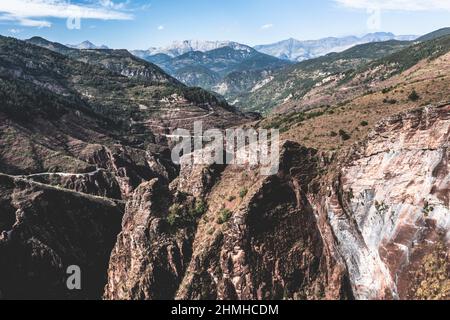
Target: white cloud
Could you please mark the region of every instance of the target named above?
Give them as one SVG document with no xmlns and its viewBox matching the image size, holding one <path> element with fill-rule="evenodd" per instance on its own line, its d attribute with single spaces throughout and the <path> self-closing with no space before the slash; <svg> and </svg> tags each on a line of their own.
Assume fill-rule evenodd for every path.
<svg viewBox="0 0 450 320">
<path fill-rule="evenodd" d="M 336 2 L 346 7 L 358 9 L 375 9 L 388 10 L 411 11 L 434 11 L 443 10 L 450 11 L 450 0 L 333 0 Z"/>
<path fill-rule="evenodd" d="M 262 30 L 265 30 L 270 29 L 274 27 L 274 25 L 270 23 L 271 24 L 266 24 L 262 26 L 261 27 Z"/>
<path fill-rule="evenodd" d="M 18 18 L 17 20 L 20 25 L 28 27 L 39 27 L 37 28 L 51 27 L 51 23 L 47 21 L 43 20 L 37 20 L 25 18 Z"/>
<path fill-rule="evenodd" d="M 161 25 L 157 27 L 157 30 L 161 31 L 165 29 L 166 28 L 162 25 Z"/>
<path fill-rule="evenodd" d="M 0 20 L 5 20 L 12 21 L 24 26 L 37 27 L 50 27 L 51 23 L 43 18 L 58 18 L 63 19 L 74 18 L 87 19 L 110 20 L 129 20 L 133 18 L 132 15 L 122 12 L 118 9 L 123 8 L 121 4 L 116 4 L 109 0 L 100 0 L 99 4 L 95 5 L 88 5 L 70 4 L 70 2 L 63 0 L 0 0 Z"/>
</svg>

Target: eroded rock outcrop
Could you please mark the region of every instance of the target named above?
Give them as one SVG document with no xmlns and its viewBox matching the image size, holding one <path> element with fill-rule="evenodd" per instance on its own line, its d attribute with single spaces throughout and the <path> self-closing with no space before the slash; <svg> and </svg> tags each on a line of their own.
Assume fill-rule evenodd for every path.
<svg viewBox="0 0 450 320">
<path fill-rule="evenodd" d="M 193 200 L 204 199 L 207 208 L 201 218 L 192 220 L 192 224 L 175 224 L 176 230 L 167 226 L 167 220 L 173 213 L 174 204 L 169 210 L 167 203 L 163 206 L 155 204 L 168 192 L 157 192 L 158 181 L 154 180 L 139 187 L 128 204 L 122 232 L 117 243 L 110 262 L 109 280 L 105 295 L 106 299 L 243 299 L 322 298 L 336 299 L 353 297 L 344 261 L 328 246 L 333 242 L 332 235 L 328 232 L 329 239 L 324 240 L 321 234 L 327 234 L 325 221 L 318 222 L 311 204 L 306 197 L 313 179 L 317 177 L 321 159 L 316 151 L 288 142 L 282 148 L 282 169 L 278 175 L 271 177 L 260 176 L 258 170 L 229 166 L 225 170 L 206 165 L 190 167 L 185 163 L 182 167 L 180 178 L 172 183 L 172 192 L 192 193 L 184 196 L 183 201 L 172 199 L 165 201 L 190 207 Z"/>
<path fill-rule="evenodd" d="M 100 299 L 106 280 L 106 273 L 109 257 L 120 229 L 123 209 L 120 203 L 102 198 L 82 194 L 0 174 L 0 291 L 4 299 L 24 298 L 39 299 Z M 66 284 L 67 277 L 67 267 L 72 265 L 80 266 L 82 274 L 82 290 L 69 291 Z"/>
<path fill-rule="evenodd" d="M 95 144 L 82 144 L 77 149 L 82 159 L 92 167 L 87 172 L 81 173 L 53 172 L 39 173 L 28 175 L 23 177 L 34 181 L 76 191 L 82 193 L 114 199 L 120 200 L 124 200 L 128 199 L 136 188 L 142 183 L 158 177 L 166 181 L 170 180 L 173 173 L 176 169 L 174 165 L 169 165 L 158 155 L 139 149 L 135 149 L 118 145 L 111 147 Z"/>
<path fill-rule="evenodd" d="M 49 185 L 58 186 L 68 189 L 87 194 L 109 198 L 118 200 L 122 199 L 122 194 L 119 183 L 114 175 L 103 169 L 96 169 L 96 170 L 88 173 L 80 174 L 58 173 L 46 173 L 27 176 L 28 179 Z"/>
<path fill-rule="evenodd" d="M 194 246 L 194 251 L 189 268 L 177 294 L 177 299 L 324 299 L 344 299 L 352 297 L 345 265 L 328 247 L 328 240 L 322 237 L 325 231 L 315 215 L 313 205 L 307 198 L 308 192 L 314 192 L 312 180 L 318 177 L 321 157 L 315 150 L 303 148 L 294 143 L 286 142 L 282 147 L 280 170 L 277 175 L 268 177 L 260 176 L 258 170 L 243 170 L 238 168 L 228 167 L 208 197 L 209 211 L 199 225 Z"/>
<path fill-rule="evenodd" d="M 81 150 L 80 156 L 87 162 L 107 171 L 114 176 L 119 186 L 123 200 L 131 196 L 135 188 L 139 186 L 142 182 L 148 181 L 156 177 L 168 179 L 169 175 L 166 168 L 162 165 L 157 156 L 150 154 L 144 150 L 127 147 L 120 145 L 116 145 L 111 147 L 107 147 L 100 145 L 88 145 L 85 149 Z"/>
<path fill-rule="evenodd" d="M 324 207 L 337 239 L 337 245 L 348 267 L 355 298 L 364 299 L 418 298 L 417 291 L 420 286 L 426 286 L 426 279 L 420 279 L 417 274 L 427 255 L 435 253 L 441 257 L 441 267 L 447 272 L 435 285 L 436 293 L 427 298 L 450 298 L 449 246 L 450 242 L 450 177 L 449 154 L 450 126 L 450 105 L 438 107 L 427 107 L 393 117 L 380 123 L 368 139 L 354 150 L 349 161 L 343 167 L 339 178 L 330 197 L 326 198 Z"/>
<path fill-rule="evenodd" d="M 108 274 L 109 278 L 104 297 L 108 299 L 128 300 L 133 299 L 172 299 L 184 273 L 189 260 L 192 243 L 192 230 L 183 228 L 175 231 L 167 221 L 168 214 L 172 198 L 167 185 L 158 179 L 154 179 L 139 186 L 134 193 L 133 197 L 128 201 L 122 227 L 123 229 L 119 236 L 111 257 Z"/>
</svg>

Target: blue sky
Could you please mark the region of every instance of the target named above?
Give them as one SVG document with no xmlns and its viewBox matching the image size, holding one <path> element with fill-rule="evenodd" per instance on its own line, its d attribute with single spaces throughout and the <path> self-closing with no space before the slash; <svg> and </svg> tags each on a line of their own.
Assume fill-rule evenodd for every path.
<svg viewBox="0 0 450 320">
<path fill-rule="evenodd" d="M 193 39 L 206 40 L 232 40 L 251 45 L 269 43 L 293 37 L 301 40 L 314 39 L 330 36 L 358 35 L 378 31 L 387 31 L 399 34 L 422 34 L 450 25 L 450 0 L 243 0 L 51 0 L 0 0 L 0 34 L 24 39 L 37 35 L 63 43 L 78 43 L 88 39 L 97 44 L 105 44 L 113 48 L 144 49 L 153 46 L 163 46 L 175 40 Z M 68 28 L 67 20 L 71 21 Z"/>
</svg>

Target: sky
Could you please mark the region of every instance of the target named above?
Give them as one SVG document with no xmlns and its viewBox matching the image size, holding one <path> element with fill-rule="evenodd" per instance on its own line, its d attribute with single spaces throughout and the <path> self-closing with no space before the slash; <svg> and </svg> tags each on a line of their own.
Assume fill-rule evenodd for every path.
<svg viewBox="0 0 450 320">
<path fill-rule="evenodd" d="M 398 35 L 421 35 L 445 27 L 450 27 L 450 0 L 198 0 L 0 0 L 0 34 L 23 39 L 38 36 L 65 44 L 77 44 L 87 39 L 98 45 L 106 45 L 111 48 L 144 49 L 166 45 L 173 41 L 190 39 L 203 40 L 231 40 L 250 45 L 267 44 L 290 38 L 305 40 L 317 39 L 332 36 L 362 35 L 368 33 L 381 31 L 394 33 Z"/>
</svg>

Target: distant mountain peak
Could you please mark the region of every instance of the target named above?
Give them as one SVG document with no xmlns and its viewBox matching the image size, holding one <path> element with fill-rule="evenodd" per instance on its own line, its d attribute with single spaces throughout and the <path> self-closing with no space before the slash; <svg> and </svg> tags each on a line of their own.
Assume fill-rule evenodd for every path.
<svg viewBox="0 0 450 320">
<path fill-rule="evenodd" d="M 100 46 L 97 46 L 91 42 L 87 40 L 77 45 L 66 45 L 71 48 L 83 50 L 102 49 L 109 49 L 108 47 L 104 45 Z"/>
<path fill-rule="evenodd" d="M 164 54 L 174 58 L 190 52 L 198 51 L 201 52 L 205 52 L 225 47 L 230 47 L 236 50 L 242 50 L 249 51 L 253 49 L 248 46 L 235 42 L 231 41 L 214 41 L 192 40 L 179 40 L 173 42 L 166 46 L 157 48 L 153 47 L 148 49 L 149 50 L 144 51 L 147 56 L 150 56 L 160 54 Z"/>
<path fill-rule="evenodd" d="M 367 35 L 386 35 L 396 37 L 394 36 L 396 35 L 391 32 L 373 32 L 375 33 L 370 33 Z"/>
<path fill-rule="evenodd" d="M 42 37 L 38 36 L 34 36 L 31 38 L 27 40 L 30 41 L 35 41 L 50 42 Z"/>
</svg>

